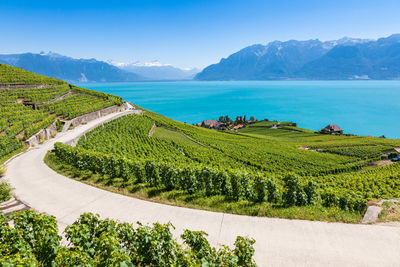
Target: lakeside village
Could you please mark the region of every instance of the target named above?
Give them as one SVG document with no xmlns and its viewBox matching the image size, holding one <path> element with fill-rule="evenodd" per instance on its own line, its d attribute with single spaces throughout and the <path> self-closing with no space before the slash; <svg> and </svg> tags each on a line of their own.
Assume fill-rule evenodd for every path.
<svg viewBox="0 0 400 267">
<path fill-rule="evenodd" d="M 211 129 L 220 130 L 229 130 L 237 132 L 237 131 L 250 125 L 253 127 L 258 127 L 276 129 L 283 129 L 302 132 L 307 129 L 297 128 L 297 124 L 292 122 L 280 122 L 276 120 L 272 121 L 266 118 L 262 120 L 257 120 L 254 116 L 250 116 L 249 120 L 246 119 L 246 115 L 242 116 L 237 116 L 235 120 L 233 120 L 227 115 L 225 116 L 220 116 L 218 120 L 213 119 L 204 121 L 196 124 L 197 126 Z M 343 134 L 343 130 L 338 126 L 334 124 L 330 124 L 316 133 L 327 134 L 332 134 L 334 135 L 339 134 Z"/>
<path fill-rule="evenodd" d="M 352 136 L 356 136 L 352 134 L 344 134 L 342 129 L 336 124 L 330 124 L 323 128 L 319 131 L 313 131 L 296 127 L 298 123 L 288 122 L 280 122 L 276 120 L 272 121 L 266 118 L 262 120 L 257 120 L 254 116 L 250 116 L 250 120 L 246 119 L 246 115 L 242 116 L 237 116 L 235 120 L 233 120 L 227 115 L 225 116 L 220 116 L 218 120 L 213 119 L 205 120 L 201 122 L 196 124 L 198 127 L 202 127 L 217 130 L 229 130 L 238 133 L 238 130 L 248 127 L 253 127 L 275 129 L 279 129 L 292 131 L 297 132 L 312 132 L 318 134 L 341 135 Z M 385 152 L 382 156 L 382 160 L 389 160 L 393 162 L 400 162 L 400 148 L 394 148 Z M 310 148 L 306 146 L 300 146 L 299 149 L 305 150 L 309 150 Z M 378 138 L 385 138 L 385 136 L 383 135 Z M 316 150 L 321 152 L 323 151 L 318 149 Z"/>
</svg>

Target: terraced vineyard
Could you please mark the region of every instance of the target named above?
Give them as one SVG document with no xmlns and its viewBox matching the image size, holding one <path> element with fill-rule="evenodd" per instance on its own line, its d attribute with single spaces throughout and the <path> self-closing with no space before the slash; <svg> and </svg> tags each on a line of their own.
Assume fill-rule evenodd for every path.
<svg viewBox="0 0 400 267">
<path fill-rule="evenodd" d="M 33 73 L 32 72 L 13 67 L 5 64 L 0 64 L 0 85 L 55 85 L 66 84 L 66 82 L 61 80 L 56 79 Z"/>
<path fill-rule="evenodd" d="M 144 115 L 132 115 L 115 120 L 97 128 L 80 139 L 76 149 L 59 143 L 56 147 L 56 154 L 59 159 L 80 169 L 103 175 L 103 183 L 114 183 L 123 188 L 134 188 L 136 184 L 147 184 L 151 187 L 169 191 L 174 190 L 191 194 L 201 195 L 205 198 L 220 195 L 231 201 L 265 202 L 273 208 L 296 206 L 315 206 L 328 208 L 333 207 L 354 213 L 361 213 L 365 210 L 367 201 L 380 198 L 394 198 L 400 196 L 400 163 L 387 166 L 373 166 L 387 150 L 400 146 L 400 140 L 366 137 L 321 135 L 292 126 L 284 125 L 291 128 L 275 129 L 265 128 L 271 124 L 245 128 L 236 134 L 231 131 L 221 132 L 184 124 L 151 112 L 146 111 Z M 149 132 L 154 124 L 158 125 L 155 131 L 150 137 Z M 309 146 L 309 150 L 298 149 L 301 146 Z"/>
<path fill-rule="evenodd" d="M 37 103 L 42 103 L 56 98 L 65 95 L 70 92 L 70 86 L 66 84 L 65 85 L 50 87 L 41 88 L 35 89 L 36 88 L 12 89 L 7 89 L 3 91 L 4 94 L 10 96 L 10 97 L 14 96 L 26 102 Z"/>
<path fill-rule="evenodd" d="M 58 101 L 47 104 L 40 106 L 40 109 L 53 113 L 65 119 L 72 119 L 78 116 L 98 110 L 114 105 L 114 103 L 110 101 L 105 101 L 104 99 L 94 96 L 77 94 Z"/>
<path fill-rule="evenodd" d="M 323 135 L 299 128 L 289 122 L 262 122 L 253 124 L 236 132 L 230 131 L 215 131 L 178 122 L 146 110 L 144 115 L 130 115 L 105 124 L 82 137 L 76 148 L 57 143 L 54 156 L 66 168 L 73 168 L 86 177 L 97 177 L 96 181 L 132 192 L 146 188 L 147 192 L 165 192 L 168 203 L 180 200 L 179 205 L 184 205 L 197 198 L 196 207 L 211 209 L 220 203 L 225 203 L 217 209 L 229 212 L 238 207 L 234 212 L 249 214 L 274 214 L 270 211 L 293 207 L 317 207 L 319 214 L 339 210 L 353 214 L 360 214 L 365 210 L 367 201 L 380 198 L 395 198 L 400 196 L 400 163 L 381 167 L 380 161 L 394 148 L 400 147 L 400 140 L 368 137 Z M 0 65 L 1 80 L 0 85 L 0 163 L 25 147 L 23 142 L 36 133 L 57 121 L 72 119 L 84 114 L 123 103 L 119 97 L 69 85 L 62 81 L 38 75 L 5 65 Z M 265 208 L 269 211 L 261 213 L 255 210 Z M 275 124 L 279 125 L 278 129 L 270 128 Z"/>
<path fill-rule="evenodd" d="M 12 67 L 4 64 L 0 64 L 0 163 L 14 154 L 24 149 L 24 141 L 41 130 L 46 128 L 59 119 L 71 119 L 81 115 L 107 107 L 121 104 L 121 98 L 114 96 L 70 85 L 63 81 L 47 77 L 17 68 Z M 56 100 L 61 97 L 66 97 L 57 101 Z"/>
</svg>

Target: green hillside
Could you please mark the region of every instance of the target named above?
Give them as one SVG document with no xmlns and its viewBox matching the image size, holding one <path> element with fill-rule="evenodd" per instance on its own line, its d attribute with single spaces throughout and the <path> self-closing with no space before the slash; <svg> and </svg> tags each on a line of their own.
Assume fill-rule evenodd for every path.
<svg viewBox="0 0 400 267">
<path fill-rule="evenodd" d="M 60 80 L 56 79 L 33 73 L 32 72 L 13 67 L 5 64 L 0 64 L 0 87 L 3 85 L 55 85 L 64 84 L 67 82 Z"/>
<path fill-rule="evenodd" d="M 146 110 L 143 115 L 129 115 L 108 123 L 86 134 L 75 148 L 57 143 L 55 152 L 47 157 L 48 164 L 67 175 L 87 179 L 92 183 L 138 197 L 171 204 L 228 212 L 253 215 L 355 222 L 364 212 L 368 201 L 383 198 L 400 198 L 400 164 L 391 162 L 387 158 L 394 148 L 400 148 L 400 140 L 380 138 L 339 135 L 324 135 L 294 126 L 289 122 L 257 122 L 237 131 L 217 131 L 181 123 Z M 66 120 L 113 105 L 120 105 L 123 100 L 119 97 L 74 86 L 58 80 L 38 75 L 1 64 L 2 72 L 0 92 L 0 162 L 25 149 L 24 141 L 36 133 L 57 121 L 59 125 Z M 6 84 L 20 84 L 25 86 L 6 88 Z M 270 126 L 275 124 L 279 124 L 278 128 Z"/>
<path fill-rule="evenodd" d="M 400 146 L 400 140 L 340 135 L 324 135 L 292 126 L 287 128 L 273 129 L 259 125 L 242 129 L 237 133 L 230 131 L 216 131 L 181 123 L 146 110 L 145 115 L 132 115 L 120 118 L 95 129 L 79 140 L 77 147 L 73 148 L 66 145 L 57 144 L 55 154 L 60 162 L 71 165 L 74 173 L 78 176 L 79 170 L 84 171 L 84 177 L 95 177 L 93 181 L 139 197 L 151 198 L 156 195 L 154 200 L 179 205 L 229 212 L 259 215 L 313 219 L 340 220 L 353 221 L 342 216 L 361 216 L 365 210 L 367 201 L 382 198 L 400 198 L 400 164 L 381 166 L 390 162 L 381 160 L 388 151 Z M 157 125 L 155 131 L 151 134 L 152 125 Z M 291 210 L 298 214 L 289 214 Z"/>
<path fill-rule="evenodd" d="M 25 149 L 24 141 L 41 130 L 49 126 L 57 120 L 61 120 L 72 119 L 78 116 L 107 107 L 121 104 L 121 98 L 114 96 L 70 85 L 63 81 L 40 75 L 4 64 L 0 64 L 0 163 L 16 153 Z M 68 96 L 60 100 L 51 102 L 60 96 Z M 14 85 L 10 89 L 8 85 Z M 17 88 L 20 84 L 22 88 Z"/>
</svg>

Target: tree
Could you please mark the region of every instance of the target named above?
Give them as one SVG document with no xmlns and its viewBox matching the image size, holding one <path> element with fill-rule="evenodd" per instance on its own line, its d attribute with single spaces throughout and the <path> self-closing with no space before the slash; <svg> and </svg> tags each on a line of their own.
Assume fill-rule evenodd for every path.
<svg viewBox="0 0 400 267">
<path fill-rule="evenodd" d="M 255 122 L 253 121 L 257 121 L 256 120 L 254 116 L 250 116 L 250 121 Z"/>
<path fill-rule="evenodd" d="M 231 118 L 230 119 L 229 115 L 226 115 L 224 119 L 225 119 L 225 123 L 230 124 L 233 122 Z"/>
</svg>

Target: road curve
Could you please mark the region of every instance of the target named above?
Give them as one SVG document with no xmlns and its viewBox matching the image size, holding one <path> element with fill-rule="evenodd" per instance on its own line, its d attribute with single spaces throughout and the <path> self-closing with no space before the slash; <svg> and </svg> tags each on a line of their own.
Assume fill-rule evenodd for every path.
<svg viewBox="0 0 400 267">
<path fill-rule="evenodd" d="M 159 222 L 164 223 L 171 222 L 176 228 L 174 233 L 177 237 L 184 229 L 203 230 L 209 234 L 209 240 L 213 245 L 220 244 L 232 245 L 237 235 L 249 236 L 256 239 L 255 250 L 255 259 L 259 266 L 400 266 L 400 228 L 374 225 L 357 225 L 337 223 L 331 223 L 244 216 L 204 211 L 164 205 L 145 201 L 105 191 L 65 177 L 51 170 L 43 161 L 46 152 L 52 148 L 55 142 L 63 142 L 70 141 L 84 132 L 122 113 L 106 116 L 61 134 L 46 143 L 33 148 L 8 162 L 6 178 L 14 189 L 16 197 L 38 211 L 54 215 L 57 219 L 61 229 L 75 221 L 82 212 L 91 212 L 100 214 L 104 218 L 110 218 L 132 223 L 139 221 L 145 223 Z"/>
</svg>

